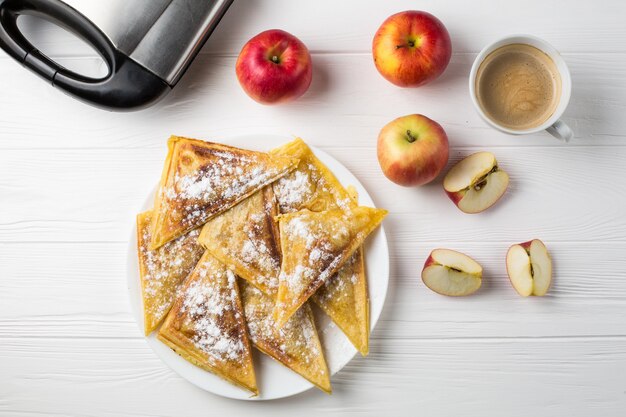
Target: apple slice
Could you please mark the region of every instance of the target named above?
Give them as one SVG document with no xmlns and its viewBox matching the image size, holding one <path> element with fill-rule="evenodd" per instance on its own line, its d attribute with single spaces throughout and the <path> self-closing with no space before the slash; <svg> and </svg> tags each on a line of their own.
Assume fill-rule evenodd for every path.
<svg viewBox="0 0 626 417">
<path fill-rule="evenodd" d="M 534 239 L 534 240 L 511 246 L 507 252 L 506 261 L 507 271 L 512 285 L 521 296 L 530 296 L 528 295 L 542 296 L 546 294 L 550 286 L 552 277 L 552 262 L 548 251 L 542 240 Z"/>
<path fill-rule="evenodd" d="M 422 279 L 425 285 L 433 291 L 443 295 L 452 296 L 463 296 L 472 294 L 480 288 L 482 281 L 482 268 L 478 263 L 468 256 L 456 251 L 445 249 L 435 249 L 431 253 L 425 263 L 422 273 Z"/>
<path fill-rule="evenodd" d="M 489 152 L 478 152 L 467 157 L 454 165 L 446 175 L 443 182 L 444 189 L 449 197 L 461 211 L 472 214 L 482 212 L 496 203 L 505 192 L 509 183 L 509 177 L 507 173 L 499 169 L 495 156 Z"/>
</svg>

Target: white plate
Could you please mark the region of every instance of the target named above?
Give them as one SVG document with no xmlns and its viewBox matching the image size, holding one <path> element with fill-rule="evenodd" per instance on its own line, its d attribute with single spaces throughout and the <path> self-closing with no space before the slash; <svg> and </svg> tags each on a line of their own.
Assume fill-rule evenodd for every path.
<svg viewBox="0 0 626 417">
<path fill-rule="evenodd" d="M 287 397 L 300 393 L 314 386 L 311 383 L 269 357 L 255 350 L 254 363 L 260 396 L 251 398 L 247 392 L 187 362 L 158 340 L 154 332 L 146 340 L 155 353 L 171 368 L 182 377 L 197 386 L 212 393 L 229 398 L 247 400 L 267 400 Z M 389 258 L 387 240 L 382 226 L 375 230 L 365 243 L 365 257 L 370 303 L 370 329 L 374 328 L 382 311 L 387 290 L 389 275 Z M 322 313 L 316 310 L 316 321 L 325 351 L 325 355 L 331 376 L 342 369 L 356 354 L 356 350 L 341 331 Z M 136 247 L 136 230 L 133 231 L 128 250 L 128 269 L 127 276 L 130 299 L 135 318 L 143 334 L 143 312 Z M 311 147 L 317 157 L 328 166 L 344 186 L 351 185 L 355 186 L 359 194 L 359 204 L 375 207 L 371 198 L 357 178 L 344 166 L 330 155 L 315 147 Z M 293 139 L 273 136 L 247 136 L 225 140 L 224 143 L 249 149 L 268 150 L 279 146 Z M 146 199 L 139 211 L 145 211 L 152 207 L 155 189 Z"/>
</svg>

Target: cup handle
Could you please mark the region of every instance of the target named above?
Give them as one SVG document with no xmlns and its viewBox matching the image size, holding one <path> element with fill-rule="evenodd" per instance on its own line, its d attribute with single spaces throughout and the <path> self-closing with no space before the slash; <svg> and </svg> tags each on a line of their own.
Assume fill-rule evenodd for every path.
<svg viewBox="0 0 626 417">
<path fill-rule="evenodd" d="M 569 142 L 569 140 L 574 136 L 572 129 L 565 123 L 561 120 L 557 120 L 554 124 L 546 129 L 546 131 L 556 138 L 561 140 L 565 142 Z"/>
</svg>

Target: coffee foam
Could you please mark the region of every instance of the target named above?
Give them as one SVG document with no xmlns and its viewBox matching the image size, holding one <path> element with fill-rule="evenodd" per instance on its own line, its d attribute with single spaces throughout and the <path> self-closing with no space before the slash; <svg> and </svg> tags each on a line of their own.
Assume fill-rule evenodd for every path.
<svg viewBox="0 0 626 417">
<path fill-rule="evenodd" d="M 539 126 L 549 119 L 557 108 L 561 93 L 561 79 L 555 64 L 549 56 L 540 50 L 532 46 L 524 44 L 510 44 L 497 49 L 487 56 L 478 69 L 475 86 L 477 98 L 480 106 L 487 117 L 500 126 L 515 130 L 524 130 Z"/>
</svg>

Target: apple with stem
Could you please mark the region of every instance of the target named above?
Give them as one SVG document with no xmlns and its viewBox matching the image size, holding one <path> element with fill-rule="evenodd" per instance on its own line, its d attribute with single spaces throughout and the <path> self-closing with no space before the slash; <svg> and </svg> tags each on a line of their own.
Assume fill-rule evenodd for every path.
<svg viewBox="0 0 626 417">
<path fill-rule="evenodd" d="M 541 296 L 545 295 L 550 288 L 552 277 L 552 261 L 549 253 L 544 243 L 538 239 L 533 240 L 519 244 L 512 245 L 509 249 L 506 256 L 506 262 L 507 272 L 511 283 L 514 288 L 520 295 L 525 297 L 530 295 Z"/>
<path fill-rule="evenodd" d="M 238 57 L 236 64 L 236 74 L 240 84 L 246 93 L 257 102 L 264 104 L 274 104 L 293 100 L 299 97 L 307 91 L 311 83 L 312 77 L 312 65 L 310 53 L 305 45 L 296 37 L 282 30 L 273 29 L 262 32 L 251 39 L 245 44 Z"/>
<path fill-rule="evenodd" d="M 469 295 L 477 291 L 480 287 L 482 283 L 482 267 L 475 260 L 464 254 L 453 250 L 445 249 L 436 249 L 431 252 L 424 265 L 422 272 L 422 279 L 425 285 L 436 293 L 449 296 L 464 296 Z"/>
<path fill-rule="evenodd" d="M 397 184 L 404 186 L 418 186 L 432 181 L 446 165 L 449 154 L 448 138 L 443 128 L 436 122 L 423 115 L 414 114 L 397 118 L 386 125 L 381 131 L 378 137 L 377 148 L 378 161 L 385 176 Z"/>
<path fill-rule="evenodd" d="M 384 78 L 396 85 L 402 87 L 418 87 L 436 79 L 444 72 L 451 58 L 452 48 L 449 33 L 441 21 L 434 16 L 424 11 L 404 11 L 391 16 L 384 21 L 374 36 L 372 48 L 374 61 L 377 69 Z"/>
<path fill-rule="evenodd" d="M 487 152 L 479 152 L 466 157 L 451 168 L 444 178 L 443 185 L 445 191 L 448 196 L 461 211 L 472 214 L 482 212 L 493 205 L 504 195 L 509 183 L 509 177 L 507 173 L 500 169 L 494 154 Z"/>
</svg>

